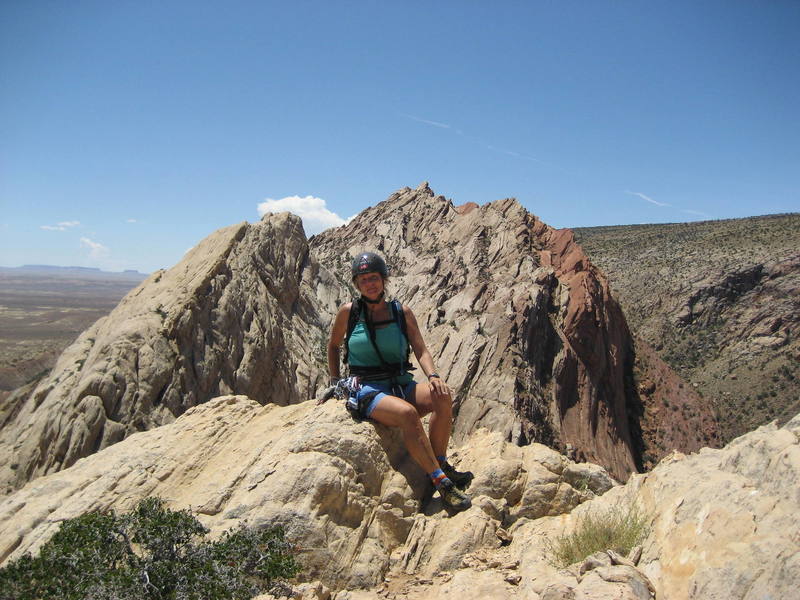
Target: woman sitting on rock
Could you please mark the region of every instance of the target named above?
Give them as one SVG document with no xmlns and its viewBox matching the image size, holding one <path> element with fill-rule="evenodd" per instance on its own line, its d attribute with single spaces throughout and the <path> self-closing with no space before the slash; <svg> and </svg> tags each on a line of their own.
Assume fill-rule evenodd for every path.
<svg viewBox="0 0 800 600">
<path fill-rule="evenodd" d="M 469 497 L 457 488 L 467 486 L 472 478 L 472 473 L 456 471 L 445 459 L 452 425 L 452 400 L 449 388 L 435 370 L 433 359 L 424 342 L 413 312 L 396 301 L 385 301 L 385 285 L 388 280 L 388 270 L 382 257 L 368 251 L 356 257 L 352 264 L 352 281 L 361 294 L 361 299 L 341 306 L 333 323 L 327 347 L 327 354 L 331 385 L 348 391 L 347 407 L 356 418 L 369 419 L 388 426 L 401 428 L 409 454 L 428 474 L 446 506 L 460 511 L 471 506 Z M 412 368 L 408 360 L 409 344 L 428 379 L 428 383 L 416 384 L 408 370 Z M 345 339 L 345 362 L 349 363 L 350 379 L 340 379 L 340 346 Z M 431 413 L 428 436 L 420 419 Z"/>
</svg>

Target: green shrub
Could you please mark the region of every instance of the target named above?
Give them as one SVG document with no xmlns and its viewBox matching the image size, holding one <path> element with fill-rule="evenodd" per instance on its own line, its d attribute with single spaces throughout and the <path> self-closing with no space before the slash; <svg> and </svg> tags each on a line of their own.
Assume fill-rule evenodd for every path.
<svg viewBox="0 0 800 600">
<path fill-rule="evenodd" d="M 649 530 L 646 517 L 634 506 L 629 507 L 612 507 L 603 512 L 595 514 L 590 512 L 579 518 L 574 531 L 570 534 L 558 536 L 555 540 L 547 540 L 548 561 L 557 568 L 564 568 L 574 563 L 582 561 L 593 553 L 611 549 L 625 555 L 646 536 Z"/>
<path fill-rule="evenodd" d="M 37 558 L 27 554 L 0 570 L 0 600 L 94 599 L 123 600 L 154 599 L 247 599 L 269 590 L 274 583 L 297 574 L 299 569 L 281 528 L 258 529 L 243 527 L 224 533 L 219 540 L 211 541 L 204 538 L 208 531 L 189 511 L 172 511 L 165 508 L 163 501 L 157 498 L 149 498 L 141 501 L 130 513 L 123 515 L 95 512 L 65 521 L 58 532 L 42 548 Z"/>
</svg>

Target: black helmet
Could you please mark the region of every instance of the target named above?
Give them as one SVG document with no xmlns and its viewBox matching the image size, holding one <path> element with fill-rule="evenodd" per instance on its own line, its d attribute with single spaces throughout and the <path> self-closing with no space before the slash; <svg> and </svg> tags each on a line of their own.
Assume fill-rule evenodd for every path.
<svg viewBox="0 0 800 600">
<path fill-rule="evenodd" d="M 388 270 L 385 262 L 383 258 L 377 254 L 372 252 L 365 252 L 356 256 L 352 263 L 352 275 L 353 281 L 359 274 L 372 273 L 379 273 L 384 279 L 388 278 Z"/>
</svg>

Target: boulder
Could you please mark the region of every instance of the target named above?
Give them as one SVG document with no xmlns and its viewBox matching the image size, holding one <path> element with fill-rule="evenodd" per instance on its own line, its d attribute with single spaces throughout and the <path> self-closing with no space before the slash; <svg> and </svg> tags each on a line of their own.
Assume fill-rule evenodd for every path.
<svg viewBox="0 0 800 600">
<path fill-rule="evenodd" d="M 619 507 L 638 506 L 648 523 L 648 531 L 640 549 L 634 549 L 630 558 L 621 560 L 612 553 L 607 560 L 589 560 L 575 572 L 586 574 L 574 588 L 592 589 L 592 594 L 607 584 L 625 581 L 636 594 L 645 594 L 640 584 L 649 582 L 661 598 L 673 600 L 790 598 L 796 596 L 796 582 L 800 576 L 800 555 L 797 551 L 800 528 L 796 518 L 800 503 L 797 481 L 800 476 L 800 419 L 800 414 L 780 429 L 773 423 L 736 439 L 723 449 L 704 449 L 692 455 L 673 453 L 649 473 L 633 476 L 625 486 L 616 486 L 607 493 L 581 505 L 567 515 L 522 523 L 513 532 L 514 542 L 526 540 L 531 544 L 573 531 L 584 515 L 602 513 Z M 522 579 L 541 577 L 542 568 L 532 552 L 527 552 L 528 561 L 522 560 Z"/>
</svg>

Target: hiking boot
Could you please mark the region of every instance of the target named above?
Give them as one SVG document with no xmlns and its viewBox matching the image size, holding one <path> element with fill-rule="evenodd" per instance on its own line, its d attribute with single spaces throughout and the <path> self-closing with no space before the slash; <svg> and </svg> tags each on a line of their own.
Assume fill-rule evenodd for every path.
<svg viewBox="0 0 800 600">
<path fill-rule="evenodd" d="M 473 473 L 470 471 L 463 471 L 465 472 L 458 471 L 445 460 L 440 466 L 446 477 L 452 481 L 459 489 L 464 490 L 470 485 L 474 477 Z"/>
<path fill-rule="evenodd" d="M 469 497 L 461 491 L 450 481 L 445 481 L 438 489 L 440 496 L 445 507 L 447 507 L 457 511 L 465 510 L 471 507 L 471 501 Z"/>
</svg>

